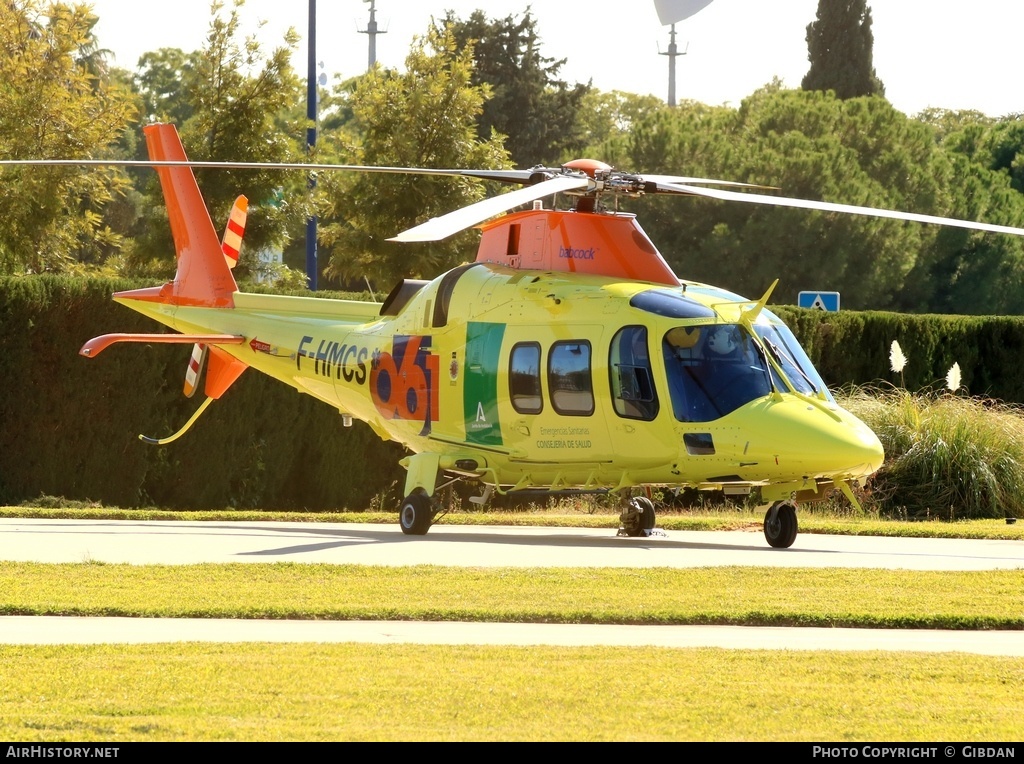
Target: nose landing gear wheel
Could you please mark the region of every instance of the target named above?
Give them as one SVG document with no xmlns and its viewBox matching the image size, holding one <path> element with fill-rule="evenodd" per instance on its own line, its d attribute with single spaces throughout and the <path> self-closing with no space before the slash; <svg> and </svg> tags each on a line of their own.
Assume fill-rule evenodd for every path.
<svg viewBox="0 0 1024 764">
<path fill-rule="evenodd" d="M 776 502 L 767 511 L 764 522 L 764 534 L 767 541 L 772 548 L 788 548 L 793 544 L 798 532 L 798 525 L 795 505 L 791 502 Z"/>
<path fill-rule="evenodd" d="M 404 534 L 411 535 L 426 535 L 431 525 L 434 514 L 430 499 L 423 490 L 416 490 L 403 501 L 400 511 L 400 525 Z"/>
<path fill-rule="evenodd" d="M 649 499 L 643 496 L 630 498 L 620 517 L 622 524 L 622 534 L 631 537 L 650 535 L 650 531 L 654 529 L 656 520 L 653 502 Z"/>
</svg>

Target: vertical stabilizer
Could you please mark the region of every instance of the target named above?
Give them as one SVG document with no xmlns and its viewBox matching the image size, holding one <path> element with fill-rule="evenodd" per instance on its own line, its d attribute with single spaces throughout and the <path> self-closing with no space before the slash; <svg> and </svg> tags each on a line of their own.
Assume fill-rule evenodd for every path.
<svg viewBox="0 0 1024 764">
<path fill-rule="evenodd" d="M 223 256 L 221 245 L 191 168 L 183 167 L 157 167 L 177 253 L 177 270 L 173 284 L 161 290 L 162 300 L 176 304 L 233 307 L 233 293 L 238 289 Z M 188 161 L 175 127 L 169 124 L 153 124 L 144 128 L 150 159 L 154 161 Z"/>
</svg>

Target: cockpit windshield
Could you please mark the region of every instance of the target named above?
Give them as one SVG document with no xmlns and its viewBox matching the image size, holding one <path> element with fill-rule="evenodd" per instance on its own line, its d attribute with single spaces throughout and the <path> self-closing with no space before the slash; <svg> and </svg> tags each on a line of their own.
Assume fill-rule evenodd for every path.
<svg viewBox="0 0 1024 764">
<path fill-rule="evenodd" d="M 665 334 L 662 345 L 673 411 L 677 420 L 687 422 L 703 422 L 715 420 L 754 400 L 770 394 L 777 383 L 773 383 L 769 365 L 760 346 L 748 332 L 738 325 L 712 325 L 706 326 L 675 327 Z"/>
<path fill-rule="evenodd" d="M 791 331 L 783 324 L 758 324 L 754 327 L 762 342 L 786 376 L 795 391 L 813 396 L 821 396 L 830 401 L 835 402 L 825 384 Z"/>
</svg>

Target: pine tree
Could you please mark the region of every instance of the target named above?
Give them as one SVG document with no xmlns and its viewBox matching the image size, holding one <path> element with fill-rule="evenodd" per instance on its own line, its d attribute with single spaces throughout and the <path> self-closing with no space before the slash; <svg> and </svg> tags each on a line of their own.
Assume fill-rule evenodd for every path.
<svg viewBox="0 0 1024 764">
<path fill-rule="evenodd" d="M 516 167 L 530 167 L 537 163 L 554 164 L 580 153 L 587 142 L 587 137 L 577 118 L 584 98 L 591 90 L 590 84 L 570 84 L 559 78 L 559 72 L 566 59 L 555 60 L 541 54 L 541 42 L 536 19 L 528 7 L 521 16 L 510 15 L 502 19 L 489 19 L 483 11 L 476 10 L 464 21 L 450 11 L 441 24 L 453 34 L 459 51 L 471 45 L 475 64 L 472 85 L 490 85 L 491 98 L 487 100 L 477 121 L 479 140 L 489 140 L 493 130 L 505 136 L 505 145 Z"/>
<path fill-rule="evenodd" d="M 873 65 L 873 40 L 871 11 L 864 0 L 819 0 L 816 20 L 807 26 L 808 56 L 810 67 L 802 82 L 801 89 L 819 91 L 832 90 L 842 100 L 867 95 L 884 95 L 884 85 L 876 75 Z"/>
</svg>

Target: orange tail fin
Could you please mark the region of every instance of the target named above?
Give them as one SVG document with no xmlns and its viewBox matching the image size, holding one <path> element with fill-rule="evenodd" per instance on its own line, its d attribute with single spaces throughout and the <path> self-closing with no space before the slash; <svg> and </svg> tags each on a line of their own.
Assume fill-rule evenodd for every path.
<svg viewBox="0 0 1024 764">
<path fill-rule="evenodd" d="M 190 167 L 157 167 L 177 253 L 177 270 L 173 285 L 161 290 L 161 300 L 177 304 L 217 307 L 232 307 L 237 286 L 225 261 L 220 242 Z M 169 124 L 153 124 L 144 128 L 150 159 L 154 161 L 188 161 L 175 127 Z"/>
</svg>

